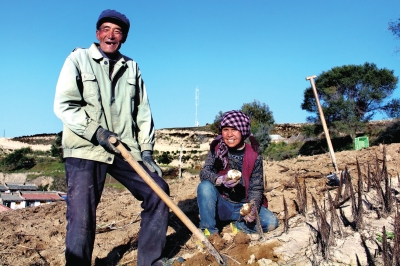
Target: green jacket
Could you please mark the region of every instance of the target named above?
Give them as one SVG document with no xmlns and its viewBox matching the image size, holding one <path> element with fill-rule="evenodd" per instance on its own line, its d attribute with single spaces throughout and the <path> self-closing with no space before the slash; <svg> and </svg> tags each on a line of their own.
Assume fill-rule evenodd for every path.
<svg viewBox="0 0 400 266">
<path fill-rule="evenodd" d="M 63 123 L 63 136 L 62 143 L 65 157 L 72 157 L 93 160 L 113 164 L 114 155 L 109 153 L 101 146 L 96 143 L 94 134 L 99 126 L 114 132 L 120 136 L 122 141 L 135 159 L 141 161 L 141 150 L 153 150 L 154 142 L 154 126 L 146 90 L 138 65 L 131 59 L 125 56 L 115 63 L 111 81 L 109 77 L 109 59 L 103 57 L 98 48 L 98 44 L 94 43 L 89 49 L 75 49 L 67 58 L 61 70 L 56 89 L 54 105 L 54 112 Z"/>
</svg>

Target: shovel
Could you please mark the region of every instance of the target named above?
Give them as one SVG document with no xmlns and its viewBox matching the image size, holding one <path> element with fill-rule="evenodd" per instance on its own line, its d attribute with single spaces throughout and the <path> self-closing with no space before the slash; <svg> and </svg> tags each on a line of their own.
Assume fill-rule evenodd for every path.
<svg viewBox="0 0 400 266">
<path fill-rule="evenodd" d="M 114 137 L 110 137 L 109 142 L 115 146 L 121 153 L 123 157 L 142 178 L 165 203 L 200 241 L 206 247 L 210 254 L 214 256 L 216 260 L 219 265 L 226 266 L 227 265 L 224 259 L 218 252 L 215 248 L 208 240 L 204 235 L 191 221 L 182 211 L 170 198 L 151 177 L 118 140 Z"/>
<path fill-rule="evenodd" d="M 306 80 L 310 80 L 318 109 L 320 117 L 321 122 L 323 127 L 330 154 L 330 155 L 335 172 L 327 176 L 328 180 L 329 180 L 328 184 L 333 185 L 339 185 L 339 180 L 337 176 L 339 173 L 338 167 L 337 167 L 335 155 L 331 141 L 331 140 L 328 129 L 326 123 L 323 111 L 320 103 L 315 84 L 314 79 L 316 77 L 315 75 L 313 76 L 306 77 Z"/>
</svg>

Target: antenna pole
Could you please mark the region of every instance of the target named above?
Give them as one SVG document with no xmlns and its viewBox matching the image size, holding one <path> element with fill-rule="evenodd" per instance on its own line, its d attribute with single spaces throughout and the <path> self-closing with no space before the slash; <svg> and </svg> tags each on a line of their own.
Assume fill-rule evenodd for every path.
<svg viewBox="0 0 400 266">
<path fill-rule="evenodd" d="M 199 126 L 198 117 L 198 113 L 199 97 L 199 90 L 196 86 L 195 95 L 195 105 L 196 109 L 195 116 L 195 126 L 197 127 Z"/>
</svg>

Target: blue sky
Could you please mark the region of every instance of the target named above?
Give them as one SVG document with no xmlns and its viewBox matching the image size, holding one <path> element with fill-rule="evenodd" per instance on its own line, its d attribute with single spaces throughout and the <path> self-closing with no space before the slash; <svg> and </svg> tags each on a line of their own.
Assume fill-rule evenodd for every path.
<svg viewBox="0 0 400 266">
<path fill-rule="evenodd" d="M 199 104 L 197 108 L 197 119 L 200 126 L 213 122 L 218 112 L 241 108 L 243 104 L 257 100 L 268 105 L 277 123 L 304 123 L 309 114 L 300 108 L 304 90 L 311 85 L 305 78 L 312 75 L 317 75 L 334 67 L 351 64 L 375 63 L 377 67 L 393 70 L 396 76 L 400 76 L 400 53 L 395 54 L 395 49 L 400 46 L 400 40 L 395 38 L 388 29 L 388 23 L 400 17 L 400 2 L 396 0 L 366 0 L 284 0 L 280 1 L 262 0 L 212 0 L 86 1 L 10 1 L 3 0 L 1 10 L 0 22 L 3 30 L 3 43 L 0 50 L 2 61 L 0 68 L 0 137 L 12 137 L 45 133 L 59 133 L 62 129 L 62 124 L 53 111 L 54 92 L 60 70 L 68 54 L 76 47 L 89 47 L 95 40 L 95 22 L 103 9 L 115 9 L 125 14 L 131 20 L 131 27 L 127 41 L 120 51 L 138 62 L 147 88 L 156 129 L 194 126 L 196 121 L 195 90 L 199 88 Z M 399 88 L 392 97 L 400 97 Z"/>
</svg>

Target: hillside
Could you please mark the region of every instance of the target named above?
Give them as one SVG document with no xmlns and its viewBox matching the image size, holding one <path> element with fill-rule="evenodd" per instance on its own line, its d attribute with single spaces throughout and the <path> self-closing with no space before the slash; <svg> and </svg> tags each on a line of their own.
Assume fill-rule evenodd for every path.
<svg viewBox="0 0 400 266">
<path fill-rule="evenodd" d="M 383 265 L 383 260 L 397 257 L 386 255 L 389 249 L 377 238 L 377 234 L 382 234 L 383 227 L 388 232 L 400 231 L 399 218 L 395 218 L 395 211 L 399 200 L 400 144 L 395 144 L 375 146 L 357 151 L 336 152 L 336 160 L 341 171 L 348 167 L 351 182 L 343 182 L 343 187 L 327 186 L 327 176 L 333 169 L 329 155 L 299 156 L 290 160 L 278 161 L 264 161 L 264 171 L 268 185 L 266 192 L 270 208 L 280 219 L 280 225 L 276 230 L 264 234 L 262 240 L 255 235 L 248 237 L 240 232 L 234 236 L 229 226 L 225 226 L 220 237 L 213 237 L 209 240 L 226 260 L 228 265 L 358 265 Z M 64 265 L 65 215 L 66 207 L 64 202 L 0 213 L 1 228 L 0 265 Z M 97 211 L 97 233 L 92 265 L 136 265 L 137 242 L 140 220 L 140 203 L 131 196 L 128 191 L 106 188 Z M 167 245 L 164 254 L 168 258 L 181 256 L 187 260 L 182 265 L 217 265 L 213 257 L 199 245 L 197 240 L 185 226 L 174 214 L 170 212 Z M 199 177 L 195 175 L 187 175 L 180 179 L 168 179 L 172 199 L 193 222 L 197 227 L 199 222 L 196 198 L 196 188 L 199 182 Z M 171 143 L 166 140 L 162 145 L 169 146 L 178 141 L 176 148 L 190 141 L 178 142 L 182 137 L 195 138 L 196 134 L 177 132 L 176 139 Z M 387 239 L 394 255 L 398 254 L 399 232 L 394 239 Z M 185 146 L 188 150 L 197 147 Z M 204 142 L 211 136 L 206 135 Z M 181 265 L 176 261 L 174 265 Z"/>
</svg>

